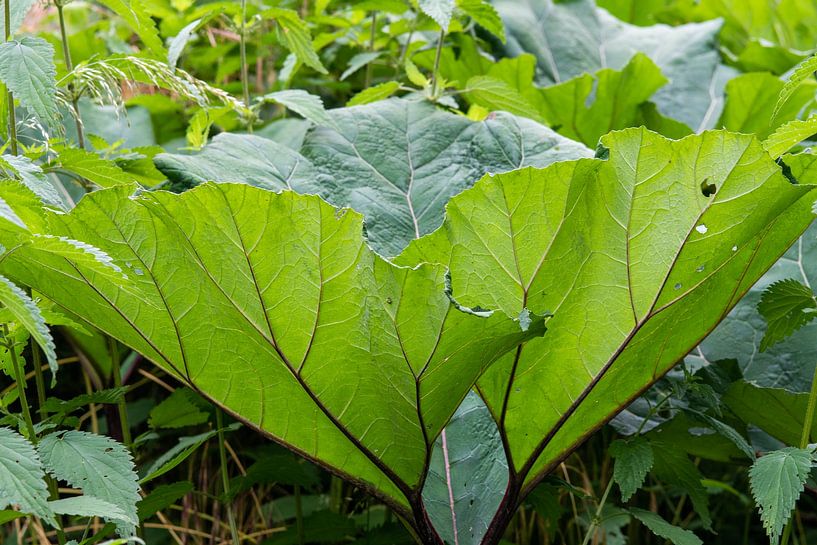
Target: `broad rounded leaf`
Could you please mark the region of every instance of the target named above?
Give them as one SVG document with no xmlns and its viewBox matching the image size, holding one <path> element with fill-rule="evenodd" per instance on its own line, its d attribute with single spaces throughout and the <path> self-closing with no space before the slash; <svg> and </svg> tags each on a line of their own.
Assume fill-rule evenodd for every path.
<svg viewBox="0 0 817 545">
<path fill-rule="evenodd" d="M 643 129 L 629 129 L 604 136 L 602 158 L 558 163 L 543 170 L 527 169 L 486 178 L 448 203 L 445 227 L 411 245 L 397 261 L 401 263 L 437 262 L 449 264 L 454 297 L 468 305 L 479 295 L 486 305 L 514 313 L 524 307 L 553 313 L 547 337 L 531 341 L 490 368 L 479 382 L 480 390 L 509 441 L 511 472 L 530 488 L 591 433 L 627 405 L 692 349 L 720 320 L 811 221 L 812 186 L 791 184 L 755 138 L 718 131 L 671 141 Z M 706 179 L 716 188 L 703 191 L 701 184 Z"/>
<path fill-rule="evenodd" d="M 471 311 L 453 302 L 446 291 L 446 267 L 429 264 L 412 269 L 391 265 L 368 248 L 362 236 L 362 217 L 353 211 L 336 209 L 315 196 L 302 196 L 289 192 L 279 194 L 246 185 L 206 184 L 179 195 L 159 191 L 131 197 L 124 186 L 89 194 L 68 214 L 48 214 L 51 231 L 82 239 L 107 251 L 129 273 L 126 285 L 113 283 L 72 258 L 56 257 L 25 245 L 6 255 L 2 268 L 54 301 L 143 354 L 252 427 L 382 495 L 400 510 L 418 495 L 427 456 L 439 433 L 477 378 L 491 362 L 521 342 L 544 332 L 543 319 L 514 320 L 501 313 Z"/>
</svg>

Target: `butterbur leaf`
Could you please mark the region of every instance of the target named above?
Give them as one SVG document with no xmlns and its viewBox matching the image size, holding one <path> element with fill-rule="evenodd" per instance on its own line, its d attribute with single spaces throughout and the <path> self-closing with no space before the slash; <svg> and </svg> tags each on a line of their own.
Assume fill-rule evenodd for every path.
<svg viewBox="0 0 817 545">
<path fill-rule="evenodd" d="M 412 243 L 396 261 L 402 264 L 443 263 L 450 267 L 453 298 L 467 305 L 480 304 L 516 315 L 525 306 L 533 312 L 552 312 L 546 337 L 532 340 L 491 366 L 479 381 L 479 390 L 500 425 L 509 445 L 511 478 L 522 482 L 523 489 L 531 489 L 592 432 L 624 408 L 696 346 L 812 221 L 813 186 L 791 184 L 755 138 L 719 131 L 672 141 L 640 128 L 607 134 L 602 140 L 603 159 L 558 162 L 542 170 L 529 168 L 485 178 L 448 202 L 445 227 Z M 717 187 L 716 193 L 705 196 L 700 187 L 705 178 Z M 747 223 L 747 210 L 762 215 Z M 669 199 L 676 204 L 671 213 L 662 203 Z"/>
<path fill-rule="evenodd" d="M 47 215 L 52 233 L 69 233 L 109 252 L 116 263 L 138 263 L 143 275 L 129 275 L 125 287 L 87 273 L 86 266 L 69 258 L 56 259 L 25 246 L 8 254 L 3 263 L 50 299 L 143 354 L 253 428 L 361 484 L 403 511 L 419 493 L 426 457 L 440 431 L 478 377 L 492 361 L 525 340 L 544 334 L 544 319 L 535 315 L 525 332 L 517 319 L 500 312 L 473 311 L 452 301 L 447 291 L 446 268 L 435 264 L 408 269 L 390 264 L 364 244 L 362 216 L 350 210 L 338 210 L 317 197 L 284 192 L 279 194 L 246 185 L 205 184 L 179 195 L 157 191 L 133 196 L 120 187 L 87 194 L 70 213 Z"/>
<path fill-rule="evenodd" d="M 724 403 L 740 418 L 745 422 L 753 424 L 772 436 L 787 444 L 797 444 L 801 438 L 808 402 L 808 392 L 795 392 L 782 388 L 761 387 L 745 381 L 737 381 L 728 389 L 723 397 Z M 817 439 L 817 423 L 812 423 L 810 431 L 809 440 Z"/>
<path fill-rule="evenodd" d="M 0 276 L 0 302 L 12 315 L 15 321 L 27 331 L 43 351 L 52 374 L 52 387 L 55 382 L 58 368 L 54 342 L 40 310 L 33 300 L 19 287 L 5 277 Z"/>
<path fill-rule="evenodd" d="M 757 309 L 767 322 L 767 328 L 760 345 L 761 351 L 789 336 L 817 316 L 817 301 L 811 289 L 794 279 L 787 279 L 772 284 L 763 293 Z"/>
<path fill-rule="evenodd" d="M 57 479 L 65 481 L 74 487 L 82 489 L 84 494 L 111 504 L 116 507 L 116 512 L 107 515 L 103 512 L 84 516 L 100 516 L 116 523 L 119 534 L 125 537 L 133 535 L 138 519 L 135 505 L 139 500 L 139 488 L 133 462 L 130 454 L 124 446 L 109 437 L 78 431 L 50 433 L 38 443 L 38 452 L 48 472 Z M 91 504 L 84 506 L 93 509 L 97 508 Z"/>
<path fill-rule="evenodd" d="M 472 184 L 487 172 L 503 172 L 524 166 L 545 166 L 555 161 L 590 156 L 590 151 L 582 145 L 557 135 L 551 130 L 530 120 L 500 112 L 482 122 L 473 122 L 464 117 L 438 110 L 431 103 L 391 99 L 363 106 L 328 111 L 338 128 L 318 125 L 306 135 L 300 154 L 259 137 L 221 134 L 198 155 L 162 154 L 156 157 L 156 165 L 174 182 L 187 186 L 207 181 L 247 183 L 273 189 L 291 188 L 301 193 L 317 193 L 336 206 L 348 206 L 365 215 L 367 238 L 373 249 L 385 255 L 395 255 L 412 239 L 430 232 L 441 224 L 447 200 Z"/>
<path fill-rule="evenodd" d="M 773 544 L 777 543 L 784 527 L 788 520 L 803 489 L 812 467 L 812 454 L 809 450 L 788 447 L 783 449 L 771 452 L 757 459 L 750 470 L 750 483 L 753 496 L 758 506 L 764 527 Z"/>
<path fill-rule="evenodd" d="M 703 545 L 703 541 L 699 538 L 691 531 L 672 525 L 656 513 L 642 509 L 632 508 L 629 513 L 647 527 L 651 532 L 657 536 L 665 539 L 674 545 Z"/>
<path fill-rule="evenodd" d="M 615 460 L 613 477 L 621 491 L 622 501 L 627 502 L 642 485 L 654 462 L 652 447 L 648 441 L 639 436 L 629 440 L 617 440 L 610 445 L 610 454 Z"/>
<path fill-rule="evenodd" d="M 639 51 L 650 56 L 670 82 L 656 93 L 654 100 L 662 114 L 683 122 L 694 130 L 708 128 L 717 118 L 717 103 L 712 100 L 719 97 L 722 83 L 717 77 L 720 56 L 717 47 L 717 36 L 722 23 L 718 20 L 674 26 L 658 25 L 638 27 L 620 21 L 590 0 L 576 0 L 569 2 L 557 2 L 553 0 L 499 0 L 494 3 L 504 21 L 508 40 L 503 49 L 508 56 L 515 57 L 523 53 L 531 53 L 537 57 L 537 79 L 541 86 L 562 82 L 585 73 L 593 73 L 603 68 L 621 69 Z"/>
<path fill-rule="evenodd" d="M 0 509 L 4 509 L 11 505 L 19 505 L 23 512 L 34 514 L 55 527 L 56 522 L 51 510 L 48 508 L 47 501 L 49 493 L 44 479 L 45 475 L 40 459 L 32 445 L 23 436 L 8 428 L 0 427 Z"/>
<path fill-rule="evenodd" d="M 54 48 L 50 43 L 40 38 L 24 36 L 18 40 L 8 41 L 0 44 L 0 79 L 21 103 L 38 117 L 40 121 L 54 130 L 59 129 L 59 114 L 56 104 L 56 70 L 54 64 Z"/>
<path fill-rule="evenodd" d="M 435 444 L 428 475 L 423 491 L 423 503 L 435 528 L 445 542 L 463 545 L 479 545 L 496 510 L 500 504 L 508 483 L 508 469 L 497 427 L 490 412 L 476 393 L 469 393 Z"/>
</svg>

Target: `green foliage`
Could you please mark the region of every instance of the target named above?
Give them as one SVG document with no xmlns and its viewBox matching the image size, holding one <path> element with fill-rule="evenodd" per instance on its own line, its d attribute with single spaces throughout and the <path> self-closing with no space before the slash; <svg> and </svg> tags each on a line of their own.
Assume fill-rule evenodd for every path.
<svg viewBox="0 0 817 545">
<path fill-rule="evenodd" d="M 19 505 L 23 512 L 35 514 L 51 524 L 55 524 L 55 519 L 47 503 L 48 497 L 48 491 L 44 479 L 45 475 L 41 461 L 34 448 L 24 437 L 8 428 L 0 427 L 0 506 L 4 509 L 11 505 Z"/>
<path fill-rule="evenodd" d="M 656 536 L 667 539 L 671 543 L 675 545 L 703 545 L 703 541 L 692 532 L 678 527 L 671 524 L 655 513 L 641 509 L 629 509 L 630 514 L 637 519 L 653 532 Z"/>
<path fill-rule="evenodd" d="M 760 345 L 761 351 L 790 335 L 814 318 L 817 311 L 817 302 L 810 288 L 793 279 L 789 279 L 772 284 L 764 292 L 758 305 L 758 310 L 767 322 L 768 326 Z"/>
<path fill-rule="evenodd" d="M 209 418 L 208 413 L 203 411 L 193 392 L 188 389 L 177 389 L 167 398 L 151 410 L 149 420 L 150 426 L 154 428 L 180 428 L 205 423 Z"/>
<path fill-rule="evenodd" d="M 0 276 L 0 302 L 4 308 L 9 310 L 13 317 L 15 322 L 25 329 L 31 337 L 42 349 L 46 356 L 53 378 L 52 382 L 56 382 L 56 375 L 58 368 L 54 342 L 40 310 L 32 299 L 20 288 L 3 276 Z"/>
<path fill-rule="evenodd" d="M 649 442 L 639 437 L 628 440 L 617 440 L 610 445 L 610 454 L 615 460 L 614 472 L 613 477 L 621 491 L 622 501 L 627 502 L 643 484 L 654 463 L 653 452 Z"/>
<path fill-rule="evenodd" d="M 56 478 L 83 490 L 84 494 L 92 498 L 70 504 L 75 511 L 70 513 L 85 516 L 101 516 L 117 524 L 118 532 L 124 537 L 133 535 L 138 519 L 135 506 L 139 499 L 139 489 L 131 455 L 124 446 L 108 437 L 76 431 L 54 433 L 44 437 L 38 445 L 38 452 L 48 472 Z M 117 509 L 108 511 L 97 500 L 113 505 Z"/>
<path fill-rule="evenodd" d="M 773 544 L 778 543 L 784 526 L 788 520 L 812 468 L 813 456 L 811 451 L 792 447 L 771 452 L 757 459 L 750 471 L 751 489 L 758 506 L 763 524 Z"/>
<path fill-rule="evenodd" d="M 56 71 L 53 63 L 54 49 L 51 44 L 40 38 L 26 37 L 0 44 L 0 79 L 22 104 L 38 117 L 40 121 L 55 130 L 59 128 L 59 115 L 56 99 Z"/>
</svg>

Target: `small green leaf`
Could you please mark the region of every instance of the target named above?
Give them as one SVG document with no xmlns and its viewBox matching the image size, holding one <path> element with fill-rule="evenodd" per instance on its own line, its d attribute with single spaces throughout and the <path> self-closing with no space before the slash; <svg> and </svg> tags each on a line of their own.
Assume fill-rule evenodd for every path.
<svg viewBox="0 0 817 545">
<path fill-rule="evenodd" d="M 447 32 L 451 21 L 455 4 L 455 0 L 419 0 L 418 4 L 422 12 L 430 17 L 440 26 L 443 31 Z"/>
<path fill-rule="evenodd" d="M 18 180 L 27 188 L 46 204 L 57 206 L 61 206 L 62 202 L 54 187 L 48 180 L 40 167 L 36 165 L 28 158 L 24 156 L 3 155 L 0 159 L 0 171 L 3 171 L 6 177 L 12 178 Z"/>
<path fill-rule="evenodd" d="M 139 36 L 146 46 L 158 57 L 165 57 L 164 53 L 165 49 L 154 21 L 144 9 L 142 0 L 99 0 L 99 3 L 107 7 L 114 12 L 125 21 L 130 29 Z"/>
<path fill-rule="evenodd" d="M 504 44 L 506 39 L 503 22 L 495 8 L 490 3 L 485 0 L 457 0 L 457 7 L 474 20 L 479 25 L 496 37 Z"/>
<path fill-rule="evenodd" d="M 61 168 L 88 180 L 103 188 L 110 187 L 121 184 L 132 184 L 137 183 L 136 179 L 124 171 L 112 161 L 102 158 L 94 152 L 77 148 L 66 148 L 59 152 L 57 160 Z"/>
<path fill-rule="evenodd" d="M 655 513 L 641 509 L 634 508 L 629 510 L 630 514 L 637 519 L 643 524 L 654 534 L 659 537 L 666 539 L 674 545 L 703 545 L 703 541 L 690 531 L 673 525 Z"/>
<path fill-rule="evenodd" d="M 181 29 L 177 35 L 170 39 L 168 50 L 168 64 L 175 69 L 186 44 L 195 38 L 195 32 L 203 20 L 202 17 L 193 21 Z"/>
<path fill-rule="evenodd" d="M 323 74 L 328 73 L 316 52 L 308 26 L 295 11 L 281 8 L 270 8 L 262 13 L 262 17 L 274 18 L 280 28 L 280 33 L 285 45 L 297 58 L 300 62 Z"/>
<path fill-rule="evenodd" d="M 404 65 L 406 74 L 410 82 L 419 87 L 425 87 L 429 84 L 429 80 L 426 77 L 410 59 L 406 59 Z"/>
<path fill-rule="evenodd" d="M 131 455 L 125 447 L 109 437 L 79 431 L 56 432 L 47 436 L 38 444 L 38 451 L 48 472 L 57 479 L 62 480 L 77 488 L 81 488 L 85 494 L 113 504 L 125 516 L 113 515 L 101 515 L 106 519 L 116 522 L 118 531 L 123 536 L 132 535 L 138 522 L 136 503 L 140 500 L 139 487 Z"/>
<path fill-rule="evenodd" d="M 814 77 L 817 70 L 817 54 L 804 60 L 795 67 L 788 80 L 780 92 L 776 106 L 772 117 L 776 117 L 781 108 L 788 100 L 798 87 L 809 77 Z"/>
<path fill-rule="evenodd" d="M 807 119 L 801 120 L 794 120 L 780 126 L 770 135 L 763 142 L 764 148 L 775 160 L 800 142 L 816 133 L 817 133 L 817 115 L 813 115 Z"/>
<path fill-rule="evenodd" d="M 150 411 L 149 426 L 159 429 L 163 428 L 172 429 L 201 424 L 208 420 L 209 414 L 204 412 L 196 402 L 193 392 L 189 389 L 181 388 L 176 390 L 166 399 Z"/>
<path fill-rule="evenodd" d="M 489 76 L 474 76 L 467 81 L 465 91 L 467 97 L 471 102 L 492 110 L 500 110 L 530 118 L 544 124 L 544 120 L 533 105 L 518 91 L 502 80 Z"/>
<path fill-rule="evenodd" d="M 165 485 L 159 486 L 137 504 L 139 519 L 143 521 L 149 518 L 158 512 L 168 507 L 192 491 L 194 487 L 192 483 L 188 481 L 183 481 Z"/>
<path fill-rule="evenodd" d="M 217 435 L 218 430 L 213 430 L 193 436 L 180 438 L 177 444 L 168 450 L 155 460 L 153 464 L 145 471 L 145 475 L 139 482 L 144 484 L 164 474 L 180 464 L 192 454 L 199 447 L 209 439 Z M 237 425 L 225 427 L 225 431 L 234 431 L 239 426 Z"/>
<path fill-rule="evenodd" d="M 48 492 L 46 484 L 44 480 L 45 474 L 39 457 L 33 446 L 21 435 L 8 428 L 0 427 L 0 510 L 14 504 L 18 504 L 23 512 L 34 514 L 54 526 L 56 522 L 47 504 Z"/>
<path fill-rule="evenodd" d="M 769 347 L 789 336 L 815 317 L 817 309 L 817 301 L 811 289 L 794 279 L 786 279 L 774 283 L 764 291 L 758 304 L 758 310 L 767 323 L 767 328 L 760 345 L 760 350 L 764 351 Z"/>
<path fill-rule="evenodd" d="M 347 103 L 348 107 L 366 104 L 383 100 L 391 96 L 399 90 L 400 86 L 399 82 L 393 81 L 388 81 L 368 88 L 354 95 Z"/>
<path fill-rule="evenodd" d="M 791 447 L 767 453 L 756 461 L 750 470 L 750 482 L 752 493 L 758 505 L 764 528 L 773 543 L 777 543 L 795 505 L 802 492 L 812 466 L 812 454 L 808 450 Z"/>
<path fill-rule="evenodd" d="M 54 47 L 44 39 L 25 36 L 19 39 L 0 44 L 0 79 L 23 105 L 37 116 L 41 122 L 54 129 L 58 129 L 60 116 L 56 104 L 56 70 L 54 64 Z"/>
<path fill-rule="evenodd" d="M 49 501 L 48 506 L 54 513 L 62 515 L 71 515 L 83 517 L 100 517 L 110 521 L 115 521 L 126 524 L 130 524 L 131 520 L 129 516 L 121 509 L 117 506 L 107 501 L 91 496 L 84 495 L 64 499 Z"/>
<path fill-rule="evenodd" d="M 648 473 L 653 466 L 654 462 L 653 452 L 649 442 L 641 437 L 636 437 L 629 440 L 617 440 L 612 443 L 609 449 L 610 454 L 615 460 L 613 477 L 621 491 L 622 501 L 627 502 L 643 484 Z"/>
<path fill-rule="evenodd" d="M 53 377 L 52 386 L 54 382 L 58 368 L 54 342 L 40 310 L 31 298 L 20 288 L 5 277 L 0 276 L 0 303 L 11 312 L 15 319 L 31 336 L 44 352 Z"/>
<path fill-rule="evenodd" d="M 702 482 L 703 476 L 695 464 L 690 460 L 685 452 L 673 445 L 655 442 L 652 443 L 655 460 L 653 471 L 657 478 L 679 489 L 689 495 L 695 510 L 698 514 L 704 527 L 709 529 L 712 522 L 709 507 L 708 493 Z"/>
<path fill-rule="evenodd" d="M 303 90 L 299 89 L 293 89 L 279 91 L 267 94 L 258 100 L 280 104 L 293 111 L 317 125 L 327 126 L 337 128 L 337 124 L 334 121 L 327 113 L 324 107 L 322 99 Z"/>
</svg>

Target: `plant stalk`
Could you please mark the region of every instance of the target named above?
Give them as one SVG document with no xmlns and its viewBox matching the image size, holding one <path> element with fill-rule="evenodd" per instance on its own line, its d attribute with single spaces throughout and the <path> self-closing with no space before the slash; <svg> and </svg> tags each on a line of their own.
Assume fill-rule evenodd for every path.
<svg viewBox="0 0 817 545">
<path fill-rule="evenodd" d="M 71 56 L 63 10 L 63 5 L 60 0 L 56 0 L 55 3 L 57 8 L 64 59 L 67 72 L 70 73 L 73 71 L 73 64 Z M 74 92 L 74 88 L 73 84 L 69 84 L 69 90 L 71 97 L 77 136 L 77 143 L 80 149 L 86 149 L 83 126 L 79 108 L 78 97 Z"/>
<path fill-rule="evenodd" d="M 582 545 L 587 545 L 595 533 L 596 528 L 598 527 L 598 523 L 601 519 L 603 508 L 612 489 L 614 481 L 611 477 L 609 482 L 597 507 L 594 517 L 591 521 L 582 543 Z"/>
<path fill-rule="evenodd" d="M 305 545 L 306 541 L 305 540 L 302 499 L 301 494 L 301 486 L 296 484 L 294 487 L 294 494 L 296 514 L 296 527 L 298 542 L 299 545 Z"/>
<path fill-rule="evenodd" d="M 445 31 L 441 29 L 436 50 L 432 79 L 431 95 L 433 100 L 437 99 L 439 75 L 439 68 L 441 57 L 441 53 L 444 41 Z"/>
<path fill-rule="evenodd" d="M 371 19 L 371 28 L 369 46 L 369 50 L 370 52 L 374 51 L 375 45 L 376 34 L 377 18 L 377 12 L 376 10 L 372 12 Z M 367 65 L 365 75 L 364 87 L 367 88 L 371 85 L 372 74 L 373 70 L 371 60 Z"/>
<path fill-rule="evenodd" d="M 122 383 L 121 368 L 119 354 L 119 350 L 116 340 L 111 337 L 108 337 L 109 351 L 111 356 L 113 380 L 115 388 L 122 388 Z M 122 441 L 129 450 L 132 446 L 132 441 L 127 413 L 127 404 L 123 395 L 117 404 L 120 423 L 122 430 Z"/>
<path fill-rule="evenodd" d="M 15 344 L 10 338 L 7 324 L 3 324 L 3 328 L 4 340 L 11 357 L 12 364 L 16 384 L 17 382 L 18 395 L 22 410 L 23 417 L 29 437 L 28 438 L 32 443 L 36 443 L 36 434 L 26 393 L 26 387 L 25 374 L 16 352 L 15 348 Z"/>
<path fill-rule="evenodd" d="M 222 410 L 217 408 L 216 411 L 216 418 L 218 430 L 218 439 L 223 491 L 225 498 L 225 505 L 227 512 L 233 545 L 239 545 L 240 541 L 232 506 L 232 501 L 228 498 L 230 489 L 229 477 L 224 435 L 223 414 Z"/>
<path fill-rule="evenodd" d="M 241 75 L 243 98 L 244 104 L 249 113 L 248 132 L 252 133 L 254 120 L 250 105 L 249 81 L 246 47 L 246 0 L 241 0 L 241 17 L 240 40 L 240 53 Z"/>
<path fill-rule="evenodd" d="M 15 114 L 13 93 L 8 89 L 7 96 L 9 125 L 8 134 L 12 154 L 18 155 L 18 147 L 16 125 L 16 118 Z M 4 5 L 5 26 L 4 33 L 4 41 L 7 42 L 11 39 L 11 25 L 10 4 L 12 0 L 5 0 Z"/>
</svg>

